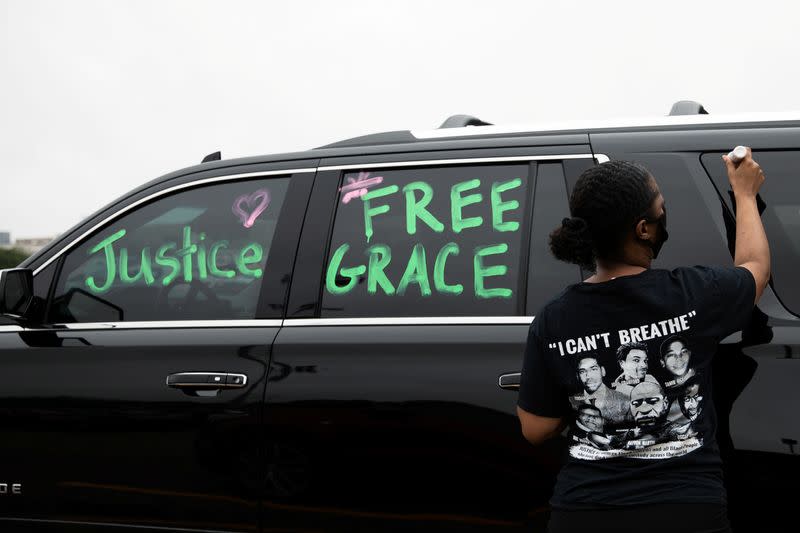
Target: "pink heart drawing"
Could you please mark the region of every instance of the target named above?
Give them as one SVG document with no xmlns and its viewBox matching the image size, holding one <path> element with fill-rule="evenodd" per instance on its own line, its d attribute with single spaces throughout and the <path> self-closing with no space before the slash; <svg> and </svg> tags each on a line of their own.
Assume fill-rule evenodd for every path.
<svg viewBox="0 0 800 533">
<path fill-rule="evenodd" d="M 242 221 L 244 228 L 251 228 L 258 216 L 264 212 L 270 203 L 270 195 L 268 190 L 264 189 L 259 189 L 252 193 L 239 196 L 234 202 L 232 208 L 232 212 Z M 251 212 L 248 214 L 248 209 Z"/>
</svg>

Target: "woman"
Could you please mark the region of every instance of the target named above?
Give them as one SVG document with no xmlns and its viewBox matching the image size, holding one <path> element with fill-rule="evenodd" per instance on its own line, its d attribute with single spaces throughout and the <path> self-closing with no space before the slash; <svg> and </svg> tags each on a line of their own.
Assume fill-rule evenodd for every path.
<svg viewBox="0 0 800 533">
<path fill-rule="evenodd" d="M 578 531 L 729 532 L 720 456 L 715 441 L 716 418 L 710 401 L 691 421 L 678 409 L 671 409 L 673 399 L 693 392 L 667 388 L 661 378 L 631 380 L 628 387 L 617 387 L 617 409 L 631 413 L 623 425 L 603 428 L 604 434 L 588 440 L 576 428 L 576 412 L 583 407 L 570 402 L 582 388 L 575 378 L 578 362 L 591 355 L 603 368 L 618 367 L 618 353 L 633 352 L 643 360 L 658 361 L 662 342 L 677 334 L 692 346 L 691 369 L 701 391 L 711 390 L 711 360 L 719 340 L 744 327 L 770 276 L 769 248 L 756 204 L 756 195 L 765 177 L 748 150 L 747 157 L 736 165 L 723 155 L 736 201 L 736 252 L 733 267 L 682 267 L 671 270 L 649 268 L 667 239 L 665 201 L 653 176 L 638 163 L 609 161 L 586 170 L 579 178 L 570 197 L 570 214 L 550 235 L 551 252 L 558 258 L 596 272 L 584 281 L 567 287 L 539 311 L 530 327 L 524 359 L 517 411 L 524 436 L 535 445 L 558 434 L 569 424 L 567 462 L 559 473 L 551 500 L 550 532 Z M 603 376 L 607 386 L 613 386 L 613 376 Z M 675 430 L 691 426 L 691 432 Z"/>
</svg>

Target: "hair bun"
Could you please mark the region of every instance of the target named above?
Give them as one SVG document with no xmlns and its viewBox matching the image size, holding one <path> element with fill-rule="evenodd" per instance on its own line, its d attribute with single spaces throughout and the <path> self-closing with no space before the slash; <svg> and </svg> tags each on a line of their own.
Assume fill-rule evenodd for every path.
<svg viewBox="0 0 800 533">
<path fill-rule="evenodd" d="M 571 231 L 581 231 L 588 227 L 587 223 L 584 218 L 578 217 L 566 217 L 562 219 L 562 225 L 566 228 Z"/>
</svg>

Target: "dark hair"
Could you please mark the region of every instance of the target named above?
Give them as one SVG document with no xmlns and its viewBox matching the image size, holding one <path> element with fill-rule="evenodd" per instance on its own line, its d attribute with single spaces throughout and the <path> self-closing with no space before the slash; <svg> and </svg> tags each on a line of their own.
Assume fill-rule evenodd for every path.
<svg viewBox="0 0 800 533">
<path fill-rule="evenodd" d="M 633 225 L 648 212 L 657 195 L 650 181 L 653 177 L 646 168 L 635 162 L 617 160 L 605 162 L 585 170 L 578 179 L 570 196 L 569 207 L 572 218 L 564 218 L 561 225 L 550 233 L 549 245 L 552 253 L 559 260 L 580 265 L 584 269 L 596 271 L 596 258 L 619 258 L 625 237 Z"/>
<path fill-rule="evenodd" d="M 592 352 L 588 352 L 590 353 L 582 354 L 578 355 L 575 360 L 575 366 L 576 370 L 579 368 L 580 362 L 586 359 L 591 359 L 595 360 L 598 364 L 598 366 L 602 366 L 598 355 Z"/>
<path fill-rule="evenodd" d="M 647 348 L 645 344 L 638 342 L 629 342 L 631 343 L 624 344 L 619 347 L 616 352 L 616 356 L 619 363 L 620 362 L 625 361 L 630 351 L 637 349 L 643 351 L 647 354 Z"/>
<path fill-rule="evenodd" d="M 697 375 L 694 375 L 685 382 L 677 398 L 679 403 L 680 408 L 682 413 L 688 418 L 688 414 L 685 408 L 685 398 L 687 393 L 690 388 L 694 386 L 698 386 L 698 395 L 702 394 L 702 386 L 699 379 Z M 698 413 L 703 409 L 702 405 L 698 405 Z"/>
<path fill-rule="evenodd" d="M 660 357 L 663 361 L 667 353 L 671 344 L 675 342 L 680 342 L 684 348 L 688 349 L 688 344 L 682 336 L 678 335 L 672 335 L 666 339 L 661 343 L 660 350 Z"/>
<path fill-rule="evenodd" d="M 698 387 L 698 394 L 701 393 L 702 385 L 699 376 L 695 374 L 685 381 L 682 385 L 681 391 L 679 395 L 679 398 L 684 396 L 690 387 L 697 385 Z"/>
</svg>

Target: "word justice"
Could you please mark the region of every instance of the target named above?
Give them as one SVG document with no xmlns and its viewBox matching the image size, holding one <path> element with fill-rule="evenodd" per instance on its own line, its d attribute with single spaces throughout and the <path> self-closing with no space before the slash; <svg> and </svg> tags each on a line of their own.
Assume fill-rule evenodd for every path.
<svg viewBox="0 0 800 533">
<path fill-rule="evenodd" d="M 129 250 L 124 246 L 115 251 L 115 244 L 120 245 L 127 232 L 122 229 L 104 239 L 88 251 L 90 255 L 102 253 L 105 259 L 105 276 L 102 282 L 94 276 L 88 276 L 84 282 L 92 293 L 106 293 L 117 281 L 122 284 L 132 284 L 142 279 L 146 285 L 153 285 L 156 281 L 153 270 L 153 264 L 164 268 L 160 282 L 163 286 L 167 286 L 180 276 L 186 282 L 192 282 L 196 268 L 198 280 L 205 280 L 211 277 L 230 279 L 240 275 L 259 279 L 263 274 L 263 269 L 252 266 L 260 264 L 264 256 L 262 246 L 256 243 L 246 244 L 236 252 L 229 249 L 229 240 L 221 240 L 210 243 L 205 243 L 206 234 L 201 232 L 197 235 L 196 242 L 192 242 L 192 227 L 184 226 L 182 232 L 182 242 L 166 242 L 156 249 L 154 257 L 149 246 L 144 248 L 139 253 L 141 259 L 138 272 L 132 276 L 129 270 Z M 227 269 L 220 266 L 220 255 L 232 256 L 236 269 Z M 226 260 L 223 264 L 229 264 L 231 260 Z"/>
</svg>

